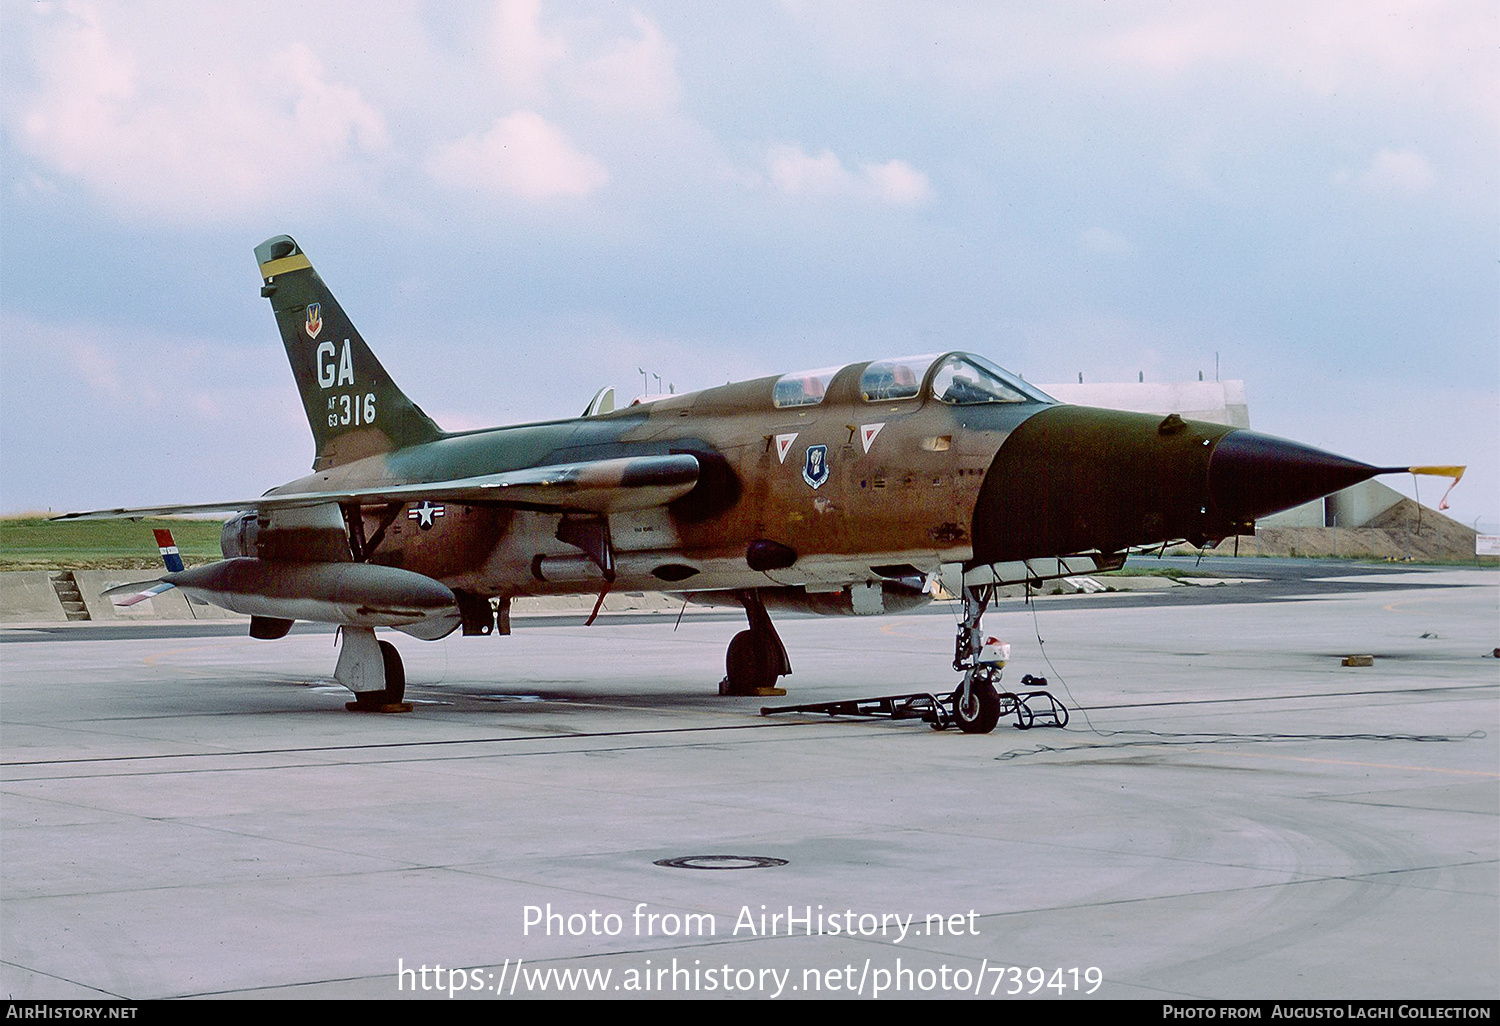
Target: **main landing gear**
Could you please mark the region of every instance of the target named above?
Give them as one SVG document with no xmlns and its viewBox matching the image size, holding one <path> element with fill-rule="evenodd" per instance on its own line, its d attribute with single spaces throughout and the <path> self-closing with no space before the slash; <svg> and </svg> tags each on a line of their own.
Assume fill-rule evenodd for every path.
<svg viewBox="0 0 1500 1026">
<path fill-rule="evenodd" d="M 787 694 L 785 690 L 776 686 L 777 679 L 792 672 L 788 656 L 757 590 L 747 590 L 736 593 L 736 597 L 745 608 L 750 628 L 739 633 L 731 640 L 726 656 L 726 676 L 719 686 L 720 695 L 747 696 L 778 696 Z"/>
<path fill-rule="evenodd" d="M 355 700 L 345 704 L 349 711 L 392 713 L 412 711 L 413 705 L 404 701 L 405 680 L 404 669 L 399 652 L 390 642 L 376 640 L 373 628 L 344 626 L 340 628 L 342 643 L 334 679 L 355 693 Z"/>
</svg>

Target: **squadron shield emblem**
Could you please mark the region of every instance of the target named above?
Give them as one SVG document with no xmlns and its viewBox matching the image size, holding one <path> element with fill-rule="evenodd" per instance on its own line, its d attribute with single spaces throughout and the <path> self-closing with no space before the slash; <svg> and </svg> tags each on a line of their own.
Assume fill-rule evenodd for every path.
<svg viewBox="0 0 1500 1026">
<path fill-rule="evenodd" d="M 320 332 L 323 325 L 320 313 L 321 303 L 314 303 L 307 306 L 305 328 L 307 334 L 310 339 L 315 339 Z"/>
<path fill-rule="evenodd" d="M 804 467 L 802 474 L 805 482 L 815 490 L 827 481 L 830 472 L 827 457 L 827 446 L 822 444 L 808 447 L 806 451 Z"/>
</svg>

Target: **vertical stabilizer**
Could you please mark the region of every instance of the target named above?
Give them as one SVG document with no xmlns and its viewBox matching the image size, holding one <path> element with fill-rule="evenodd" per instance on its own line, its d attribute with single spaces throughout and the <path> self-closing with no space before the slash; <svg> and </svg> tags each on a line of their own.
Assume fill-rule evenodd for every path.
<svg viewBox="0 0 1500 1026">
<path fill-rule="evenodd" d="M 254 249 L 263 279 L 262 296 L 269 297 L 316 443 L 315 470 L 443 437 L 440 428 L 394 384 L 292 237 L 281 235 L 265 241 Z"/>
</svg>

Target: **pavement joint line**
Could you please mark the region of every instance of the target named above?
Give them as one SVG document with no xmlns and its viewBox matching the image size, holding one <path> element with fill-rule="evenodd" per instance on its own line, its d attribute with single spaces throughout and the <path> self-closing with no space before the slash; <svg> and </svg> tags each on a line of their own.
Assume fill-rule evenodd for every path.
<svg viewBox="0 0 1500 1026">
<path fill-rule="evenodd" d="M 1448 815 L 1473 815 L 1495 817 L 1496 813 L 1491 811 L 1406 804 L 1361 800 L 1356 796 L 1308 795 L 1305 800 L 1327 801 L 1342 804 L 1348 804 L 1379 808 L 1402 810 L 1408 812 L 1424 812 Z"/>
<path fill-rule="evenodd" d="M 1254 871 L 1262 867 L 1240 862 L 1176 855 L 1168 853 L 1138 852 L 1110 846 L 1098 846 L 1009 838 L 1007 843 L 1042 847 L 1074 852 L 1086 852 L 1110 854 L 1150 861 L 1158 860 L 1233 870 Z M 439 871 L 460 873 L 485 879 L 521 879 L 481 871 L 486 862 L 461 862 L 440 864 L 413 863 L 392 866 L 379 872 Z M 169 823 L 270 842 L 309 847 L 291 839 L 224 828 L 196 822 L 184 817 L 163 817 L 141 816 L 130 813 L 118 813 L 151 822 Z M 853 819 L 849 823 L 863 827 L 865 831 L 856 831 L 849 836 L 860 836 L 867 830 L 888 830 L 895 826 L 865 819 Z M 996 839 L 990 835 L 951 830 L 930 830 L 927 832 L 946 837 Z M 1393 870 L 1385 870 L 1371 875 L 1400 872 L 1414 872 L 1456 867 L 1452 866 L 1430 866 Z M 738 803 L 722 801 L 707 802 L 696 800 L 685 803 L 696 806 L 705 804 L 725 808 L 738 808 Z M 315 850 L 347 855 L 365 853 L 326 846 L 310 846 Z M 657 795 L 653 800 L 676 804 L 682 804 L 684 799 L 672 794 Z M 129 890 L 146 892 L 174 890 L 177 884 L 157 887 L 133 888 Z M 66 806 L 98 811 L 92 806 L 52 799 L 44 799 Z M 1345 874 L 1314 879 L 1359 879 L 1363 874 Z M 1487 859 L 1455 864 L 1459 866 L 1489 864 Z M 635 793 L 631 792 L 612 792 L 595 786 L 581 789 L 609 793 Z M 608 853 L 583 853 L 580 857 L 589 857 Z M 582 893 L 596 893 L 573 888 L 561 888 Z M 1292 871 L 1286 870 L 1294 878 L 1287 882 L 1300 882 Z M 580 788 L 557 785 L 566 790 L 579 790 Z M 179 886 L 200 887 L 205 884 L 189 884 Z M 48 895 L 48 897 L 74 896 L 70 895 Z M 81 895 L 100 892 L 76 892 Z M 601 892 L 600 897 L 612 896 Z M 401 860 L 387 859 L 393 863 Z M 308 764 L 316 767 L 324 764 Z"/>
<path fill-rule="evenodd" d="M 1249 892 L 1271 888 L 1333 882 L 1390 884 L 1379 877 L 1495 864 L 1493 860 L 1474 860 L 1465 862 L 1394 868 L 1367 873 L 1299 875 L 1290 870 L 1281 871 L 1289 878 L 1282 880 L 1194 890 L 1187 890 L 1125 898 L 1112 898 L 1055 905 L 1045 905 L 976 914 L 980 920 L 1073 911 L 1094 908 Z M 489 875 L 475 870 L 483 863 L 427 864 L 413 863 L 369 871 L 367 875 L 382 875 L 412 873 L 454 873 L 490 880 L 510 880 L 518 882 L 535 882 L 525 878 Z M 109 891 L 82 891 L 28 896 L 7 900 L 18 902 L 89 896 L 106 893 L 148 893 L 223 887 L 224 881 L 169 884 L 151 887 L 116 889 Z M 767 935 L 744 938 L 705 938 L 700 940 L 716 943 L 739 943 L 794 939 L 798 935 Z M 628 896 L 576 888 L 553 887 L 570 893 L 587 894 L 602 899 L 618 898 L 628 901 Z M 624 951 L 598 952 L 570 956 L 566 958 L 601 957 L 666 950 L 671 948 L 645 948 L 638 952 Z M 1215 863 L 1204 864 L 1252 871 L 1257 867 Z M 247 836 L 257 839 L 292 844 L 296 843 L 252 834 Z M 54 974 L 40 973 L 81 986 L 88 986 Z M 335 848 L 315 848 L 342 854 L 349 853 Z M 29 971 L 41 972 L 16 963 L 4 962 Z M 315 874 L 310 878 L 319 878 L 329 874 Z M 604 852 L 591 854 L 610 855 L 618 853 Z M 283 878 L 269 876 L 268 882 Z M 853 941 L 870 938 L 850 937 Z M 221 832 L 239 835 L 234 830 Z M 1163 856 L 1141 856 L 1145 858 L 1158 858 Z M 309 878 L 304 874 L 298 874 L 298 878 Z M 672 903 L 671 907 L 687 907 Z"/>
<path fill-rule="evenodd" d="M 295 982 L 216 990 L 183 992 L 167 995 L 160 995 L 148 1000 L 186 1000 L 198 998 L 228 997 L 238 995 L 253 995 L 266 992 L 334 984 L 342 984 L 381 980 L 389 980 L 393 974 L 392 973 L 368 974 L 345 977 L 335 977 Z M 439 989 L 430 993 L 441 993 Z"/>
<path fill-rule="evenodd" d="M 1112 898 L 1068 904 L 978 914 L 977 919 L 1004 919 L 1009 917 L 1075 911 L 1113 906 L 1120 906 L 1250 892 L 1275 888 L 1299 886 L 1342 881 L 1349 883 L 1364 882 L 1358 874 L 1327 874 L 1325 875 L 1294 877 L 1289 879 L 1236 886 L 1143 895 L 1135 897 Z"/>
<path fill-rule="evenodd" d="M 646 956 L 669 955 L 675 952 L 707 947 L 721 947 L 779 941 L 817 940 L 816 935 L 810 937 L 792 934 L 773 936 L 723 937 L 694 938 L 695 943 L 676 942 L 655 947 L 647 947 L 525 959 L 527 966 L 545 966 L 554 963 L 618 957 L 624 959 Z M 334 983 L 389 980 L 393 974 L 389 972 L 285 984 L 274 984 L 257 987 L 186 993 L 172 996 L 178 998 L 214 997 Z M 850 942 L 873 945 L 885 950 L 891 946 L 882 939 L 855 935 L 847 938 Z M 501 961 L 452 967 L 455 972 L 499 967 Z M 446 988 L 435 988 L 434 994 Z M 948 952 L 927 952 L 943 954 Z"/>
<path fill-rule="evenodd" d="M 780 934 L 763 936 L 694 938 L 696 943 L 679 942 L 657 946 L 525 959 L 527 966 L 546 966 L 555 963 L 607 958 L 638 958 L 644 956 L 670 955 L 679 951 L 776 942 L 817 941 L 817 935 Z M 336 983 L 389 980 L 393 974 L 388 972 L 305 982 L 187 993 L 171 996 L 177 998 L 216 997 Z M 874 946 L 878 950 L 889 950 L 891 946 L 885 939 L 851 934 L 846 939 L 851 943 Z M 501 961 L 452 967 L 454 971 L 466 972 L 478 969 L 488 969 L 500 966 Z M 926 954 L 956 957 L 953 952 L 905 945 L 903 950 L 919 950 Z M 443 988 L 435 988 L 433 993 L 440 993 Z"/>
<path fill-rule="evenodd" d="M 1363 761 L 1330 759 L 1251 752 L 1244 752 L 1220 748 L 1212 750 L 1219 754 L 1245 758 L 1299 762 L 1366 768 L 1372 768 L 1466 776 L 1475 776 L 1500 779 L 1500 772 L 1477 770 L 1468 770 L 1368 762 Z"/>
<path fill-rule="evenodd" d="M 592 738 L 756 729 L 810 725 L 796 722 L 756 722 L 756 723 L 596 732 L 564 734 L 388 742 L 375 742 L 347 745 L 331 745 L 288 748 L 166 754 L 108 756 L 91 758 L 5 761 L 0 763 L 0 767 L 14 767 L 102 762 L 118 762 L 159 759 L 222 757 L 353 751 L 477 744 L 494 744 L 527 741 L 554 741 Z"/>
<path fill-rule="evenodd" d="M 1467 861 L 1430 866 L 1414 866 L 1372 871 L 1364 874 L 1350 874 L 1347 878 L 1353 880 L 1420 872 L 1427 872 L 1458 869 L 1470 867 L 1483 867 L 1500 865 L 1500 859 L 1475 859 Z M 1455 891 L 1449 888 L 1424 887 L 1428 890 L 1441 890 L 1448 893 L 1471 893 L 1466 891 Z"/>
<path fill-rule="evenodd" d="M 1421 688 L 1393 688 L 1295 694 L 1226 697 L 1222 698 L 1144 702 L 1115 705 L 1077 706 L 1079 710 L 1094 711 L 1172 706 L 1191 706 L 1268 701 L 1278 701 L 1343 697 L 1365 697 L 1377 695 L 1405 695 L 1442 692 L 1487 691 L 1500 689 L 1500 683 L 1493 684 L 1449 685 Z"/>
<path fill-rule="evenodd" d="M 0 964 L 12 966 L 23 971 L 67 983 L 95 993 L 107 995 L 112 998 L 123 1000 L 131 1000 L 124 996 L 62 976 L 6 959 L 0 960 Z M 7 996 L 7 1001 L 18 1004 L 26 1004 L 26 999 L 16 998 Z M 69 1001 L 54 1001 L 48 999 L 49 1003 L 59 1004 L 74 1003 Z M 82 998 L 76 999 L 76 1003 L 84 1003 L 91 999 Z"/>
<path fill-rule="evenodd" d="M 807 726 L 815 724 L 884 722 L 876 719 L 820 716 L 814 719 L 779 719 L 775 721 L 698 727 L 660 728 L 630 731 L 467 739 L 388 742 L 294 748 L 118 756 L 57 760 L 28 760 L 0 761 L 0 767 L 13 767 L 94 762 L 119 762 L 133 760 L 238 756 L 481 743 L 500 743 L 529 740 L 552 740 L 624 735 L 743 729 L 778 726 Z M 1112 705 L 1074 706 L 1079 711 L 1109 711 L 1170 706 L 1191 706 L 1268 701 L 1289 701 L 1331 698 L 1498 690 L 1500 684 L 1483 684 L 1404 689 L 1400 688 L 1262 696 L 1242 696 L 1196 700 L 1145 702 Z M 240 715 L 229 711 L 213 711 L 205 713 L 182 713 L 169 716 L 111 717 L 106 723 L 212 716 Z M 557 708 L 596 708 L 614 712 L 622 711 L 619 705 L 594 702 L 567 702 L 555 702 Z M 122 735 L 106 730 L 90 730 L 71 724 L 67 729 L 100 736 L 153 740 L 149 737 Z M 625 711 L 659 712 L 663 709 L 625 705 Z M 452 695 L 453 699 L 477 698 L 483 700 L 486 696 Z M 665 711 L 681 712 L 688 707 L 674 706 Z M 275 715 L 304 712 L 304 710 L 278 711 Z M 35 725 L 13 720 L 11 725 Z M 1090 733 L 1080 729 L 1079 735 Z"/>
<path fill-rule="evenodd" d="M 45 760 L 0 763 L 0 767 L 17 768 L 92 763 L 110 764 L 137 761 L 209 757 L 247 757 L 265 755 L 351 752 L 384 749 L 533 741 L 569 741 L 591 738 L 751 729 L 772 726 L 802 727 L 831 725 L 828 719 L 578 734 L 403 742 L 282 749 L 189 753 L 178 755 L 138 755 L 65 760 Z M 437 756 L 385 760 L 382 764 L 392 765 L 540 756 L 701 748 L 719 744 L 780 743 L 790 738 L 747 741 L 704 741 L 665 745 L 625 745 L 609 748 L 555 748 L 533 751 Z M 1474 770 L 1446 770 L 1439 768 L 1268 755 L 1216 748 L 1221 753 L 1269 759 L 1493 777 L 1500 777 L 1500 773 Z M 1137 741 L 1131 742 L 1082 744 L 1003 753 L 995 758 L 1112 750 L 1130 747 L 1174 753 L 1181 746 Z M 0 783 L 16 784 L 42 780 L 105 779 L 145 776 L 192 774 L 205 771 L 188 768 L 112 773 L 87 773 L 3 778 Z M 214 768 L 206 772 L 250 772 L 369 764 L 357 759 L 336 759 L 324 761 Z M 1198 745 L 1252 744 L 1331 740 L 1323 736 L 1274 737 L 1248 736 L 1224 736 L 1192 743 Z M 863 740 L 911 737 L 911 732 L 880 729 L 857 734 L 842 732 L 825 735 L 828 740 Z M 886 726 L 881 721 L 836 720 L 832 723 Z M 1349 740 L 1404 740 L 1360 735 Z M 1087 737 L 1090 732 L 1079 730 L 1074 737 Z M 1444 740 L 1462 741 L 1470 738 L 1460 736 Z M 1116 733 L 1137 733 L 1125 729 Z"/>
<path fill-rule="evenodd" d="M 1237 862 L 1180 856 L 1162 853 L 1146 853 L 1122 850 L 1117 848 L 1011 839 L 1009 843 L 1056 848 L 1068 851 L 1082 851 L 1120 855 L 1149 860 L 1162 860 L 1236 870 L 1254 870 L 1258 867 Z M 486 863 L 465 862 L 448 864 L 394 866 L 384 872 L 422 870 L 427 869 L 460 872 L 486 879 L 512 879 L 479 871 Z M 152 822 L 164 822 L 215 830 L 233 835 L 253 837 L 260 840 L 295 844 L 299 842 L 267 835 L 253 834 L 196 823 L 180 817 L 137 817 Z M 948 830 L 929 831 L 942 836 L 968 838 L 990 838 L 990 835 Z M 888 829 L 894 825 L 857 819 L 849 821 L 866 829 Z M 706 804 L 726 808 L 736 808 L 738 803 L 721 801 L 707 802 L 697 800 L 686 803 L 694 806 Z M 655 796 L 658 801 L 681 804 L 684 800 L 675 794 Z M 89 809 L 94 807 L 75 803 L 57 801 L 58 805 Z M 327 848 L 341 854 L 361 854 L 334 848 Z M 143 888 L 139 890 L 159 890 L 172 888 Z M 851 836 L 862 836 L 864 831 L 857 831 Z M 596 786 L 585 790 L 600 791 Z"/>
<path fill-rule="evenodd" d="M 290 769 L 380 765 L 411 765 L 519 757 L 554 756 L 636 751 L 662 751 L 710 747 L 715 745 L 780 743 L 792 739 L 769 738 L 750 741 L 708 741 L 666 745 L 639 745 L 608 748 L 581 748 L 439 756 L 422 756 L 403 759 L 387 759 L 373 764 L 365 760 L 346 759 L 236 767 L 166 769 L 113 773 L 87 773 L 10 777 L 0 780 L 0 784 L 17 784 L 48 780 L 85 780 L 207 773 L 238 773 Z M 843 733 L 827 735 L 827 739 L 869 740 L 884 737 L 901 737 L 893 732 L 868 732 L 860 736 Z M 257 753 L 201 753 L 206 755 L 265 754 L 291 754 L 298 750 L 283 752 Z M 175 758 L 180 756 L 131 756 L 124 759 Z M 53 763 L 44 762 L 12 765 L 57 765 L 67 760 Z M 95 759 L 78 762 L 111 762 L 117 760 Z M 311 751 L 342 751 L 346 749 L 311 749 Z M 787 724 L 795 726 L 817 726 L 813 724 Z M 547 740 L 539 738 L 524 738 L 516 740 Z M 612 734 L 590 735 L 608 737 Z"/>
</svg>

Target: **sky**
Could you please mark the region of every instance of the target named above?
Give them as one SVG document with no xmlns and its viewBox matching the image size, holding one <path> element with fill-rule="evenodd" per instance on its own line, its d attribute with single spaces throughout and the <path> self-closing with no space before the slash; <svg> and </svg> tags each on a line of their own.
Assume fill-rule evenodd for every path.
<svg viewBox="0 0 1500 1026">
<path fill-rule="evenodd" d="M 921 352 L 974 350 L 1036 382 L 1196 380 L 1198 373 L 1245 380 L 1252 427 L 1379 465 L 1468 463 L 1449 515 L 1500 534 L 1500 7 L 1491 0 L 1179 2 L 654 2 L 330 3 L 55 3 L 0 2 L 0 513 L 238 499 L 306 473 L 313 445 L 254 262 L 253 246 L 274 234 L 294 235 L 401 388 L 448 430 L 577 415 L 601 385 L 636 395 L 644 370 L 680 392 L 800 368 Z M 1447 483 L 1427 478 L 1419 496 L 1432 504 Z M 1410 477 L 1384 480 L 1411 495 Z"/>
</svg>

